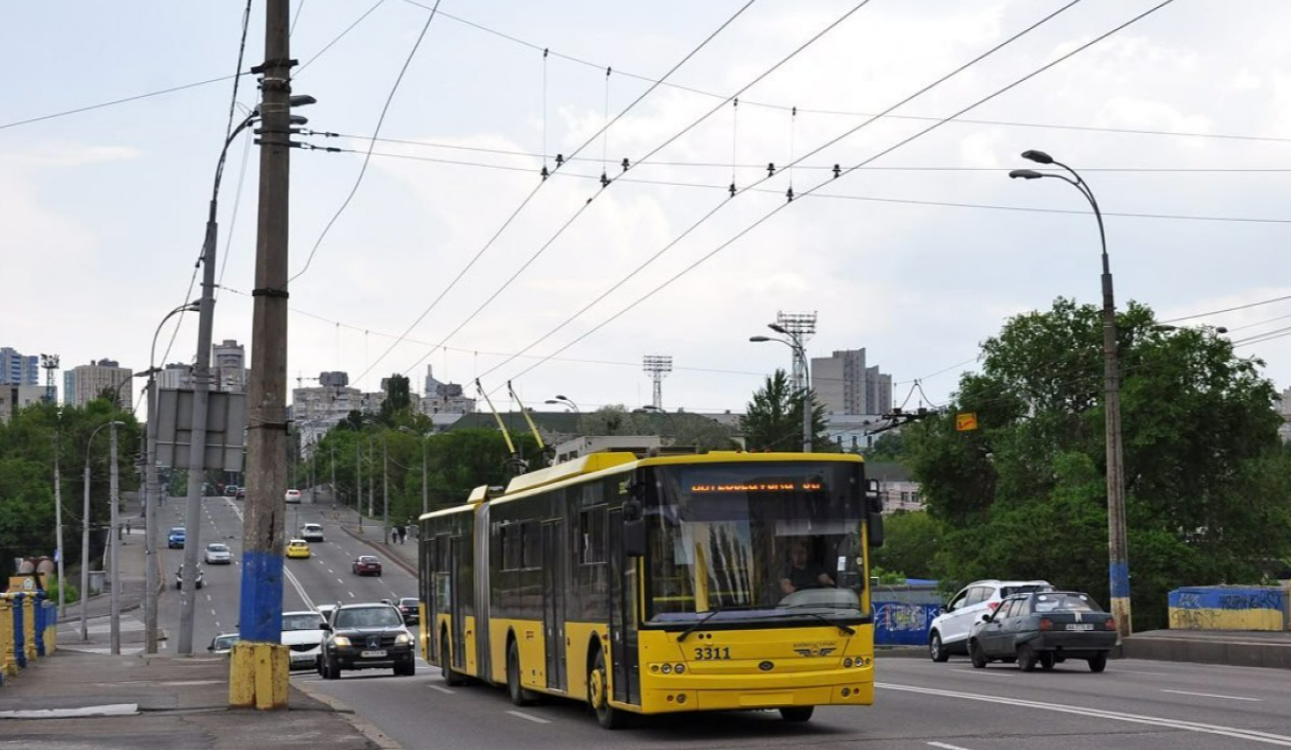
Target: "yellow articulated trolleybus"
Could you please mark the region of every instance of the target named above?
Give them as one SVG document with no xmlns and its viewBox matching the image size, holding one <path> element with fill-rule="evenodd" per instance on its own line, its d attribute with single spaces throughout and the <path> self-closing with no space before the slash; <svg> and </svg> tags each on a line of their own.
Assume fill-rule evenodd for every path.
<svg viewBox="0 0 1291 750">
<path fill-rule="evenodd" d="M 427 514 L 420 519 L 421 645 L 425 659 L 439 667 L 450 685 L 469 678 L 506 686 L 514 703 L 527 704 L 543 693 L 587 702 L 605 728 L 621 727 L 630 715 L 719 710 L 778 709 L 786 721 L 807 721 L 817 705 L 870 705 L 873 700 L 873 623 L 868 582 L 868 549 L 882 543 L 881 504 L 858 455 L 720 452 L 643 458 L 607 451 L 514 478 L 506 488 L 477 488 L 465 505 Z"/>
</svg>

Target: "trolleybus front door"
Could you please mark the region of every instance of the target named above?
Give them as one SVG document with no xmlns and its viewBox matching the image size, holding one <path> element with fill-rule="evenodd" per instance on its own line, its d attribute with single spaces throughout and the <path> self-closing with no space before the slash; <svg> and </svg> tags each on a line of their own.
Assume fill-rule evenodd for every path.
<svg viewBox="0 0 1291 750">
<path fill-rule="evenodd" d="M 609 511 L 608 522 L 610 577 L 610 654 L 612 665 L 612 693 L 615 700 L 636 705 L 640 703 L 638 663 L 637 610 L 635 603 L 638 588 L 636 574 L 638 560 L 623 555 L 622 510 L 617 508 Z"/>
<path fill-rule="evenodd" d="M 544 567 L 543 572 L 544 607 L 543 612 L 547 687 L 560 690 L 567 690 L 566 654 L 564 621 L 566 614 L 565 596 L 566 592 L 565 561 L 567 550 L 563 537 L 563 520 L 543 522 L 542 533 Z"/>
<path fill-rule="evenodd" d="M 471 582 L 467 575 L 469 568 L 462 556 L 469 551 L 469 545 L 464 544 L 462 538 L 457 534 L 450 538 L 449 547 L 451 582 L 450 606 L 451 618 L 452 666 L 464 671 L 466 666 L 465 615 L 463 603 L 465 592 L 470 590 Z"/>
</svg>

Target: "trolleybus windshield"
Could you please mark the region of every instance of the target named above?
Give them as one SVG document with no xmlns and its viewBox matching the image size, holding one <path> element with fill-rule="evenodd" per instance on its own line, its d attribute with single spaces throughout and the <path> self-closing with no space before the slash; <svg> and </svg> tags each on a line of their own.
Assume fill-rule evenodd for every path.
<svg viewBox="0 0 1291 750">
<path fill-rule="evenodd" d="M 861 597 L 865 579 L 862 539 L 863 498 L 860 466 L 856 464 L 819 462 L 763 462 L 656 467 L 658 490 L 644 508 L 648 539 L 647 624 L 691 623 L 706 616 L 715 627 L 728 620 L 776 621 L 821 616 L 854 622 L 862 616 Z"/>
</svg>

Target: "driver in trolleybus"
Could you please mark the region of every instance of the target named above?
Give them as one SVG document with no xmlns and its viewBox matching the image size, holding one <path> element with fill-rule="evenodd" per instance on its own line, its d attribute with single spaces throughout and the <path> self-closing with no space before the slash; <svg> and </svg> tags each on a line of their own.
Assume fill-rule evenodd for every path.
<svg viewBox="0 0 1291 750">
<path fill-rule="evenodd" d="M 805 588 L 835 587 L 836 583 L 825 570 L 825 569 L 809 559 L 808 547 L 805 542 L 799 540 L 792 543 L 790 547 L 789 564 L 785 567 L 780 583 L 782 591 L 787 595 Z"/>
</svg>

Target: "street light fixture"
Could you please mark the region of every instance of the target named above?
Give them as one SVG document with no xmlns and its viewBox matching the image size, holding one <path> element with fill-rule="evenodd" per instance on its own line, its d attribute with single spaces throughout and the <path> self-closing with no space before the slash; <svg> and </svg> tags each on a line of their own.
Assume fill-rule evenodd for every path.
<svg viewBox="0 0 1291 750">
<path fill-rule="evenodd" d="M 1106 452 L 1106 477 L 1108 501 L 1109 553 L 1109 574 L 1111 606 L 1121 637 L 1127 637 L 1132 631 L 1130 619 L 1131 611 L 1123 470 L 1122 430 L 1120 415 L 1119 384 L 1119 360 L 1113 288 L 1103 220 L 1097 201 L 1088 185 L 1074 169 L 1058 161 L 1043 151 L 1027 150 L 1020 155 L 1025 159 L 1044 165 L 1056 165 L 1071 175 L 1025 169 L 1010 171 L 1010 177 L 1031 180 L 1048 177 L 1059 179 L 1075 187 L 1091 205 L 1098 225 L 1101 247 L 1102 274 L 1101 278 L 1102 294 Z"/>
<path fill-rule="evenodd" d="M 769 329 L 785 335 L 787 339 L 769 337 L 758 335 L 749 337 L 749 341 L 754 343 L 777 342 L 789 346 L 802 366 L 802 371 L 806 376 L 806 384 L 802 389 L 801 395 L 803 415 L 803 431 L 802 444 L 804 453 L 812 453 L 812 419 L 810 377 L 808 373 L 805 348 L 800 334 L 789 331 L 776 323 L 768 324 Z"/>
<path fill-rule="evenodd" d="M 81 641 L 88 641 L 88 616 L 87 601 L 89 597 L 89 542 L 91 507 L 91 472 L 90 455 L 94 437 L 105 427 L 111 427 L 113 436 L 115 436 L 115 428 L 124 423 L 113 420 L 100 425 L 91 432 L 86 444 L 86 457 L 84 466 L 83 485 L 82 545 L 81 556 Z M 119 654 L 119 642 L 114 645 Z M 115 460 L 112 467 L 115 471 Z"/>
</svg>

